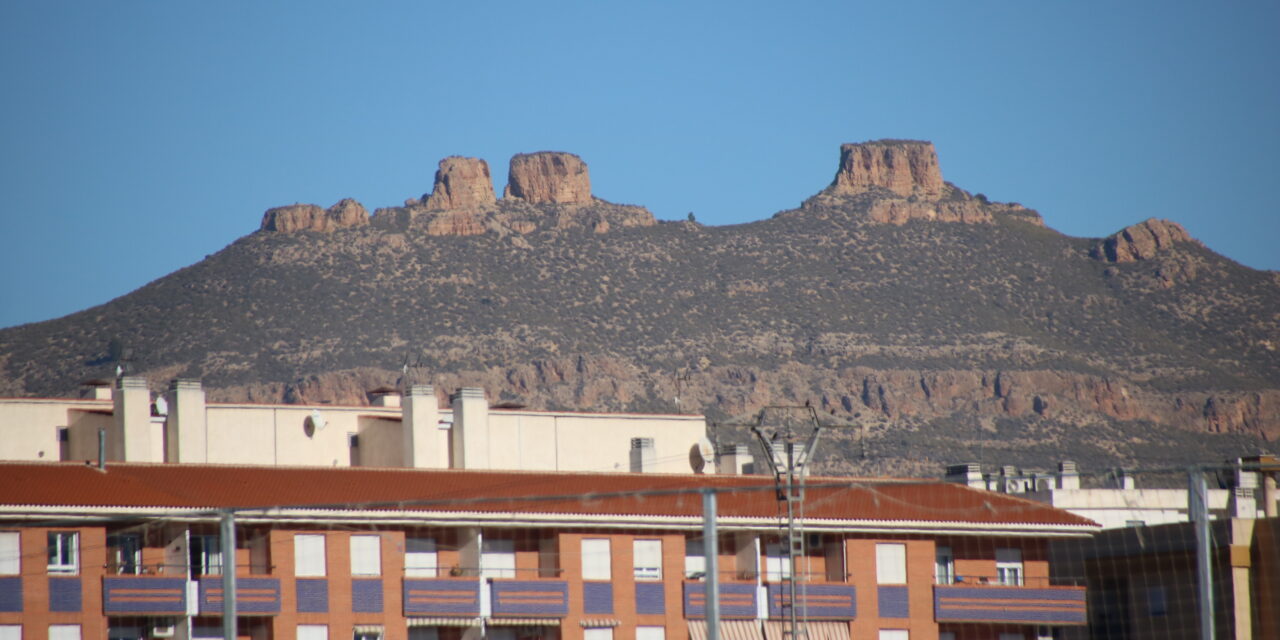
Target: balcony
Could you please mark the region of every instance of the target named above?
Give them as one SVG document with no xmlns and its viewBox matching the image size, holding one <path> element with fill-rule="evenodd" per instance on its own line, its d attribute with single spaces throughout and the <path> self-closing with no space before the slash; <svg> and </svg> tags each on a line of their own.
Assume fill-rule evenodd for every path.
<svg viewBox="0 0 1280 640">
<path fill-rule="evenodd" d="M 851 620 L 856 618 L 856 589 L 851 584 L 798 582 L 796 588 L 796 599 L 794 606 L 797 612 L 802 612 L 806 618 L 817 620 Z M 770 618 L 782 618 L 789 614 L 789 605 L 790 593 L 788 585 L 784 583 L 771 583 L 766 586 Z"/>
<path fill-rule="evenodd" d="M 478 578 L 406 578 L 403 582 L 403 612 L 405 616 L 458 617 L 474 618 L 480 615 L 480 582 Z"/>
<path fill-rule="evenodd" d="M 495 618 L 512 617 L 561 618 L 568 615 L 568 589 L 567 582 L 560 580 L 533 580 L 495 579 L 490 582 L 491 596 L 491 616 Z"/>
<path fill-rule="evenodd" d="M 1047 579 L 1031 580 L 1029 585 L 1003 585 L 993 578 L 964 577 L 959 584 L 934 586 L 934 601 L 935 619 L 939 622 L 1010 623 L 1016 624 L 1083 625 L 1087 623 L 1085 587 L 1051 585 Z"/>
<path fill-rule="evenodd" d="M 172 577 L 148 575 L 121 575 L 103 577 L 103 613 L 110 615 L 130 615 L 180 616 L 188 614 L 188 582 L 185 577 Z"/>
<path fill-rule="evenodd" d="M 732 582 L 720 582 L 719 587 L 719 601 L 720 617 L 727 619 L 752 619 L 757 618 L 756 583 Z M 706 593 L 706 583 L 698 581 L 686 581 L 683 588 L 684 614 L 685 619 L 702 619 L 706 617 L 707 598 Z"/>
<path fill-rule="evenodd" d="M 275 615 L 281 612 L 281 599 L 280 582 L 278 578 L 249 577 L 236 577 L 236 607 L 237 615 Z M 205 576 L 198 580 L 199 586 L 198 593 L 199 611 L 200 615 L 220 615 L 223 610 L 223 585 L 221 576 Z"/>
</svg>

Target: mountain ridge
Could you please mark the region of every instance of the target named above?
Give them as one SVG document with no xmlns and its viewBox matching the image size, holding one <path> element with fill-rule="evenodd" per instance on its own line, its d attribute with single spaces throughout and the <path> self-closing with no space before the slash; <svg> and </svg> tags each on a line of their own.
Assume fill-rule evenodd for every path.
<svg viewBox="0 0 1280 640">
<path fill-rule="evenodd" d="M 488 169 L 470 160 L 442 162 L 432 194 L 368 214 L 359 202 L 301 209 L 295 225 L 267 225 L 203 260 L 103 305 L 47 322 L 0 330 L 0 395 L 71 393 L 77 380 L 103 374 L 111 340 L 133 347 L 133 368 L 158 386 L 177 376 L 204 378 L 214 400 L 363 403 L 365 390 L 398 382 L 406 359 L 421 366 L 415 375 L 442 390 L 481 383 L 495 400 L 517 400 L 532 407 L 704 411 L 716 422 L 740 418 L 767 404 L 812 401 L 833 421 L 860 425 L 878 453 L 865 460 L 849 435 L 836 436 L 827 469 L 925 468 L 922 457 L 993 451 L 993 439 L 1022 446 L 1008 455 L 1041 461 L 1051 450 L 1111 463 L 1271 446 L 1280 433 L 1280 273 L 1255 271 L 1215 254 L 1171 222 L 1148 219 L 1103 238 L 1071 238 L 1046 227 L 1037 212 L 1019 205 L 992 202 L 943 181 L 931 143 L 880 141 L 844 146 L 833 184 L 795 208 L 755 222 L 719 227 L 655 220 L 644 208 L 609 203 L 590 194 L 585 162 L 573 155 L 541 151 L 526 170 L 529 197 L 484 197 Z M 431 198 L 445 181 L 450 197 Z"/>
</svg>

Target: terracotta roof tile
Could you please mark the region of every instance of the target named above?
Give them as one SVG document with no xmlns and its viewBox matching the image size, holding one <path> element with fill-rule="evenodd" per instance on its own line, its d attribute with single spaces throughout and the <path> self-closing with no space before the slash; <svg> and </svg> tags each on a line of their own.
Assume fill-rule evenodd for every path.
<svg viewBox="0 0 1280 640">
<path fill-rule="evenodd" d="M 710 487 L 724 490 L 717 498 L 721 516 L 778 518 L 786 511 L 772 490 L 772 479 L 766 476 L 696 476 L 690 475 L 291 467 L 109 463 L 105 472 L 81 463 L 0 463 L 0 505 L 211 508 L 289 506 L 365 505 L 369 508 L 403 508 L 416 510 L 674 516 L 699 516 L 702 511 L 701 497 L 695 493 L 675 493 Z M 810 477 L 804 516 L 813 519 L 992 523 L 1097 526 L 1088 519 L 1033 501 L 948 483 L 928 481 Z"/>
</svg>

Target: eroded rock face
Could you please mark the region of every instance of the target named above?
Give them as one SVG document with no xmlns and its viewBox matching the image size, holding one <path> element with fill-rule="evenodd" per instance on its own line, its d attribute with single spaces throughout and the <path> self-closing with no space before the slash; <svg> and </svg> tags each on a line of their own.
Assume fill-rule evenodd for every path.
<svg viewBox="0 0 1280 640">
<path fill-rule="evenodd" d="M 261 226 L 261 230 L 284 233 L 307 231 L 331 232 L 337 229 L 366 225 L 369 221 L 368 211 L 358 202 L 350 198 L 342 200 L 326 210 L 314 204 L 296 204 L 268 209 L 264 214 Z"/>
<path fill-rule="evenodd" d="M 496 199 L 489 168 L 484 159 L 454 156 L 440 160 L 435 176 L 432 192 L 423 198 L 425 209 L 436 210 L 447 210 L 476 208 L 494 204 Z"/>
<path fill-rule="evenodd" d="M 872 221 L 882 224 L 903 225 L 908 221 L 917 219 L 946 222 L 956 222 L 972 224 L 993 222 L 991 214 L 974 201 L 936 202 L 909 201 L 900 199 L 886 199 L 878 201 L 871 205 L 868 214 Z"/>
<path fill-rule="evenodd" d="M 1117 263 L 1124 263 L 1150 259 L 1171 248 L 1177 243 L 1196 242 L 1180 224 L 1171 221 L 1152 218 L 1128 227 L 1106 238 L 1093 248 L 1091 255 L 1096 259 Z"/>
<path fill-rule="evenodd" d="M 519 198 L 529 203 L 574 204 L 586 204 L 592 201 L 590 181 L 587 165 L 578 156 L 569 153 L 544 151 L 530 154 L 518 154 L 510 160 L 509 181 L 504 191 L 504 198 Z"/>
<path fill-rule="evenodd" d="M 854 195 L 868 191 L 873 187 L 885 188 L 903 197 L 915 195 L 922 198 L 934 200 L 942 195 L 944 186 L 935 149 L 932 143 L 924 141 L 908 141 L 883 140 L 842 145 L 840 165 L 834 180 L 828 191 L 835 195 Z"/>
</svg>

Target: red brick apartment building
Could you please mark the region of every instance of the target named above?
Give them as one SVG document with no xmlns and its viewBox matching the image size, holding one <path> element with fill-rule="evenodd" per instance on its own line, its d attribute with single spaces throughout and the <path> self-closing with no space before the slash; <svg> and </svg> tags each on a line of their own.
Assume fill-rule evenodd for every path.
<svg viewBox="0 0 1280 640">
<path fill-rule="evenodd" d="M 925 481 L 811 478 L 804 506 L 805 555 L 787 563 L 784 509 L 767 477 L 144 464 L 4 463 L 0 465 L 0 640 L 63 640 L 221 637 L 222 572 L 235 564 L 239 637 L 251 640 L 413 640 L 557 638 L 565 640 L 699 640 L 707 634 L 702 489 L 717 491 L 721 636 L 729 640 L 783 640 L 784 621 L 794 606 L 811 639 L 915 640 L 1038 640 L 1086 623 L 1084 587 L 1051 583 L 1047 549 L 1050 540 L 1094 535 L 1096 523 L 1040 503 L 952 484 Z M 234 564 L 219 554 L 219 510 L 236 509 Z M 799 597 L 791 602 L 786 585 L 794 570 Z"/>
</svg>

